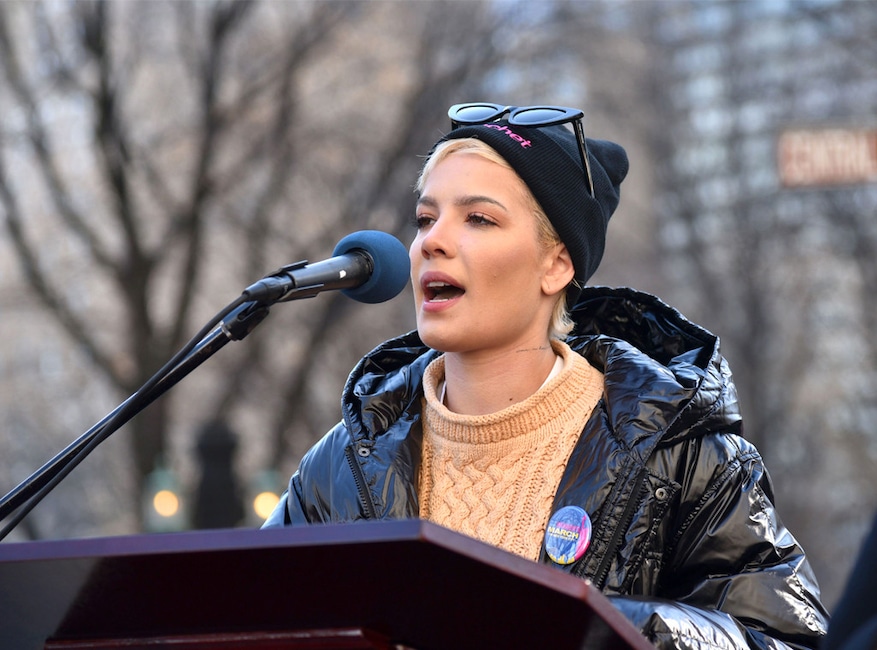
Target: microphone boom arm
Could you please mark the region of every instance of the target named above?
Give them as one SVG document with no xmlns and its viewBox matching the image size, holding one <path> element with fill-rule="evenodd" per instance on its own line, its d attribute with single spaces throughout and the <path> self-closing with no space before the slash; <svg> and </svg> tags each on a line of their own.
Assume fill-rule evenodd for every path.
<svg viewBox="0 0 877 650">
<path fill-rule="evenodd" d="M 231 340 L 242 340 L 269 314 L 269 306 L 262 302 L 248 301 L 228 312 L 219 326 L 203 339 L 175 365 L 146 390 L 146 385 L 123 402 L 90 429 L 23 481 L 0 500 L 0 523 L 20 509 L 16 516 L 0 533 L 0 541 L 37 505 L 47 493 L 73 470 L 93 449 L 216 353 Z"/>
</svg>

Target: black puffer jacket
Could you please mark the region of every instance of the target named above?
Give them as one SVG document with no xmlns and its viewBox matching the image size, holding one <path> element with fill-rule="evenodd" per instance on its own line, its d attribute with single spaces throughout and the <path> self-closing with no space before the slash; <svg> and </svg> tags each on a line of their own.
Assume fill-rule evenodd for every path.
<svg viewBox="0 0 877 650">
<path fill-rule="evenodd" d="M 718 339 L 654 297 L 627 289 L 586 288 L 574 313 L 578 327 L 569 344 L 604 374 L 605 391 L 569 460 L 556 495 L 553 512 L 565 505 L 578 505 L 590 514 L 593 527 L 591 544 L 581 560 L 557 568 L 591 579 L 657 646 L 669 648 L 748 648 L 816 647 L 828 624 L 815 579 L 801 548 L 779 520 L 772 502 L 772 486 L 758 451 L 740 435 L 742 424 L 731 374 L 718 349 Z M 418 516 L 416 478 L 421 446 L 421 378 L 425 367 L 439 354 L 425 347 L 414 332 L 376 347 L 351 373 L 343 394 L 343 420 L 304 457 L 282 501 L 264 526 Z M 543 549 L 540 560 L 551 564 Z"/>
</svg>

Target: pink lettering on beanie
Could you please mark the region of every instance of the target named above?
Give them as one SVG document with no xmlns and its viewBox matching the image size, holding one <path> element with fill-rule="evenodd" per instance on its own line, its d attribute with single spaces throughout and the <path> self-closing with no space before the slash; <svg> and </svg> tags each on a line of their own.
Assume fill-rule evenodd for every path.
<svg viewBox="0 0 877 650">
<path fill-rule="evenodd" d="M 530 140 L 526 140 L 521 136 L 513 131 L 506 125 L 502 125 L 490 123 L 482 125 L 485 127 L 498 130 L 498 131 L 506 133 L 510 138 L 520 143 L 523 148 L 528 148 L 533 145 Z"/>
</svg>

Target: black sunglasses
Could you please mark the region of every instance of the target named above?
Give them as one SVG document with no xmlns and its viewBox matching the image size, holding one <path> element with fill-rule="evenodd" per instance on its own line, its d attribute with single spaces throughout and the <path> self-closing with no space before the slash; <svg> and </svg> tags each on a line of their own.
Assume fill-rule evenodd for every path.
<svg viewBox="0 0 877 650">
<path fill-rule="evenodd" d="M 475 125 L 493 122 L 508 114 L 508 124 L 513 126 L 538 127 L 572 123 L 576 137 L 589 193 L 594 198 L 593 184 L 587 146 L 582 125 L 583 111 L 572 108 L 556 106 L 535 106 L 519 107 L 488 103 L 466 103 L 452 106 L 448 112 L 452 125 L 452 130 L 464 125 Z"/>
</svg>

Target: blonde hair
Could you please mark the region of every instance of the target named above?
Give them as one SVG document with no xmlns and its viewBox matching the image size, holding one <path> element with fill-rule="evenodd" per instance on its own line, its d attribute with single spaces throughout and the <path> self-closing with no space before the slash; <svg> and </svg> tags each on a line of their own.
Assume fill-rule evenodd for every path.
<svg viewBox="0 0 877 650">
<path fill-rule="evenodd" d="M 494 149 L 482 141 L 474 138 L 462 138 L 442 142 L 436 146 L 427 159 L 420 173 L 415 186 L 416 191 L 420 194 L 430 173 L 441 162 L 453 154 L 463 152 L 477 155 L 504 168 L 513 171 L 520 178 L 508 162 Z M 522 178 L 521 183 L 526 201 L 536 219 L 538 241 L 546 250 L 562 242 L 555 228 Z M 548 332 L 550 338 L 564 340 L 575 327 L 570 315 L 565 290 L 557 300 L 553 309 Z"/>
</svg>

